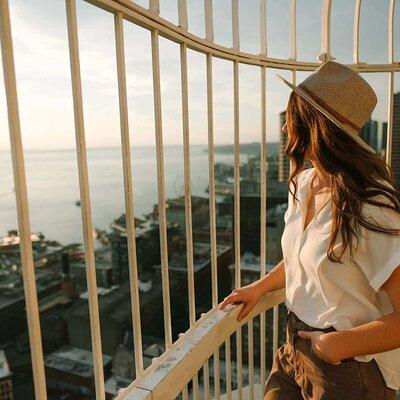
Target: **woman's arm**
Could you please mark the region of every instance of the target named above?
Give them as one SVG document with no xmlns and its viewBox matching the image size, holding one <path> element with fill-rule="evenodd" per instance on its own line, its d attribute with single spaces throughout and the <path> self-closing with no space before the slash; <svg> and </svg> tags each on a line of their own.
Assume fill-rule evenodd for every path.
<svg viewBox="0 0 400 400">
<path fill-rule="evenodd" d="M 400 264 L 382 286 L 388 295 L 393 307 L 393 312 L 383 315 L 377 319 L 361 325 L 348 329 L 340 331 L 326 333 L 323 339 L 326 344 L 326 348 L 331 358 L 337 361 L 343 358 L 361 355 L 372 354 L 389 351 L 400 347 L 400 293 L 399 289 L 400 285 Z"/>
<path fill-rule="evenodd" d="M 259 300 L 263 293 L 277 290 L 285 287 L 285 267 L 282 259 L 274 268 L 263 277 L 256 281 L 255 281 L 248 285 L 233 290 L 231 294 L 229 295 L 219 304 L 218 309 L 221 310 L 228 304 L 235 303 L 244 303 L 245 305 L 238 316 L 238 321 L 246 316 Z"/>
<path fill-rule="evenodd" d="M 262 293 L 267 292 L 274 291 L 285 287 L 285 269 L 284 260 L 282 259 L 274 268 L 263 277 L 256 281 Z"/>
</svg>

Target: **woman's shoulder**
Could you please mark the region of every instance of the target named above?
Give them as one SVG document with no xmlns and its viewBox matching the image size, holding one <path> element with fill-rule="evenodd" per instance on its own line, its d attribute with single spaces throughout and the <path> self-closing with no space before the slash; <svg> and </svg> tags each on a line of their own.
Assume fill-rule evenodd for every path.
<svg viewBox="0 0 400 400">
<path fill-rule="evenodd" d="M 309 167 L 300 171 L 294 179 L 296 183 L 299 187 L 301 187 L 306 183 L 308 178 L 312 175 L 312 171 L 316 168 L 314 167 Z"/>
<path fill-rule="evenodd" d="M 369 198 L 375 201 L 380 203 L 378 204 L 371 204 L 364 200 L 363 202 L 361 211 L 364 216 L 372 219 L 379 224 L 389 225 L 391 227 L 395 226 L 400 228 L 400 213 L 392 208 L 386 207 L 384 206 L 386 205 L 394 207 L 393 202 L 384 194 L 380 193 Z M 390 188 L 394 189 L 393 185 L 386 181 L 380 179 L 380 182 Z"/>
</svg>

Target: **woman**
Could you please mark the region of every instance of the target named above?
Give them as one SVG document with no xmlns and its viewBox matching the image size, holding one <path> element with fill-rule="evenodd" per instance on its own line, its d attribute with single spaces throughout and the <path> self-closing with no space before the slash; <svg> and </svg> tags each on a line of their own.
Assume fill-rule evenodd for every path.
<svg viewBox="0 0 400 400">
<path fill-rule="evenodd" d="M 237 319 L 245 317 L 258 301 L 263 293 L 285 287 L 287 312 L 286 342 L 278 349 L 265 387 L 264 400 L 303 399 L 394 399 L 400 386 L 400 194 L 395 188 L 393 173 L 382 157 L 358 136 L 360 129 L 369 118 L 377 102 L 375 92 L 358 73 L 340 63 L 327 61 L 297 87 L 277 75 L 292 88 L 286 112 L 286 122 L 282 129 L 288 133 L 284 151 L 291 161 L 292 167 L 288 180 L 289 188 L 288 207 L 284 217 L 285 227 L 282 237 L 283 260 L 263 278 L 249 285 L 235 290 L 219 305 L 220 310 L 230 303 L 245 303 Z M 302 169 L 308 159 L 314 167 Z"/>
</svg>

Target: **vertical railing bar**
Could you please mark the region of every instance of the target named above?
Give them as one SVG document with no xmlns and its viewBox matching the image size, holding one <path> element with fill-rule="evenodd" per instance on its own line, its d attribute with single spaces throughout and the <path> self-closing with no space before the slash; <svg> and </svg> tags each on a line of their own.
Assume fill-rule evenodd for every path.
<svg viewBox="0 0 400 400">
<path fill-rule="evenodd" d="M 355 0 L 354 22 L 353 23 L 353 63 L 358 65 L 359 61 L 359 28 L 361 4 L 361 0 Z"/>
<path fill-rule="evenodd" d="M 241 275 L 240 266 L 240 185 L 239 181 L 240 177 L 239 163 L 240 165 L 239 134 L 239 64 L 237 60 L 233 60 L 234 108 L 234 221 L 235 273 L 235 288 L 239 288 L 241 284 L 240 273 Z M 238 400 L 242 400 L 242 390 L 243 386 L 242 371 L 242 328 L 240 325 L 236 332 L 236 368 L 237 390 Z M 238 0 L 231 0 L 232 18 L 232 32 L 233 50 L 240 51 L 239 16 L 239 9 Z"/>
<path fill-rule="evenodd" d="M 388 73 L 388 79 L 389 77 L 388 86 L 388 103 L 387 132 L 386 155 L 385 153 L 386 162 L 390 167 L 392 164 L 392 151 L 393 129 L 393 103 L 394 81 L 394 71 Z"/>
<path fill-rule="evenodd" d="M 260 173 L 261 177 L 260 192 L 260 278 L 265 277 L 266 269 L 266 194 L 266 185 L 267 181 L 266 168 L 266 164 L 267 160 L 266 155 L 267 151 L 266 144 L 266 69 L 263 65 L 260 70 L 261 110 L 261 129 L 260 152 Z M 266 350 L 265 341 L 266 339 L 265 310 L 259 315 L 260 359 L 260 380 L 261 390 L 263 391 L 266 380 L 266 365 L 265 358 Z M 266 37 L 267 33 L 266 22 L 266 0 L 260 0 L 260 30 L 261 44 L 260 53 L 267 56 L 267 41 Z"/>
<path fill-rule="evenodd" d="M 166 204 L 165 195 L 164 166 L 163 148 L 162 127 L 162 116 L 160 70 L 159 49 L 159 41 L 158 30 L 152 28 L 151 33 L 152 67 L 153 79 L 154 114 L 155 114 L 155 127 L 156 145 L 157 167 L 158 197 L 158 206 L 160 238 L 161 265 L 162 281 L 165 342 L 166 351 L 172 346 L 172 337 L 171 316 L 170 299 L 169 280 L 168 259 L 167 236 Z"/>
<path fill-rule="evenodd" d="M 296 12 L 296 4 L 297 4 L 296 0 L 290 0 L 290 42 L 291 52 L 290 59 L 295 60 L 297 59 L 297 32 L 296 21 L 297 17 Z"/>
<path fill-rule="evenodd" d="M 132 317 L 132 321 L 134 341 L 134 346 L 135 366 L 136 376 L 140 376 L 143 372 L 143 359 L 141 329 L 139 292 L 135 233 L 134 216 L 134 204 L 132 174 L 131 159 L 131 150 L 129 134 L 128 107 L 126 81 L 126 71 L 124 42 L 123 19 L 123 14 L 119 12 L 114 15 L 116 54 L 119 100 L 121 137 L 123 168 L 126 220 L 129 265 Z"/>
<path fill-rule="evenodd" d="M 225 340 L 225 353 L 226 385 L 226 400 L 231 400 L 232 398 L 232 368 L 231 361 L 232 363 L 231 356 L 231 337 L 230 337 Z"/>
<path fill-rule="evenodd" d="M 238 0 L 231 0 L 232 16 L 232 27 L 233 45 L 233 49 L 239 51 L 240 47 L 240 43 L 239 24 L 239 11 Z"/>
<path fill-rule="evenodd" d="M 178 2 L 178 15 L 179 25 L 182 29 L 187 30 L 188 28 L 188 21 L 187 4 L 187 0 L 177 0 Z"/>
<path fill-rule="evenodd" d="M 193 258 L 193 248 L 191 198 L 191 183 L 189 136 L 188 85 L 187 70 L 187 47 L 186 43 L 182 43 L 180 47 L 181 53 L 181 74 L 182 96 L 183 139 L 184 147 L 185 188 L 185 205 L 186 237 L 187 248 L 188 276 L 189 306 L 189 314 L 190 326 L 195 323 L 196 318 L 195 307 L 194 273 Z M 178 9 L 179 25 L 186 30 L 188 29 L 187 7 L 187 0 L 178 0 Z M 199 376 L 197 372 L 192 380 L 193 384 L 193 399 L 199 399 Z M 184 399 L 189 399 L 188 386 L 186 386 L 183 395 Z"/>
<path fill-rule="evenodd" d="M 209 152 L 209 195 L 210 223 L 211 266 L 212 274 L 212 306 L 215 307 L 218 303 L 217 249 L 216 232 L 216 220 L 215 197 L 214 164 L 213 131 L 213 98 L 212 75 L 212 55 L 207 53 L 206 57 L 207 69 L 207 105 Z M 206 39 L 210 41 L 214 41 L 213 0 L 204 0 Z M 214 396 L 215 400 L 219 400 L 220 396 L 220 371 L 219 348 L 213 355 L 214 363 Z"/>
<path fill-rule="evenodd" d="M 204 386 L 204 400 L 210 400 L 211 397 L 209 379 L 209 360 L 207 359 L 205 363 L 203 364 L 203 368 Z"/>
<path fill-rule="evenodd" d="M 235 288 L 239 288 L 241 284 L 240 255 L 240 180 L 240 161 L 239 138 L 239 61 L 233 61 L 234 88 L 234 219 L 235 261 Z M 237 367 L 238 396 L 238 400 L 242 400 L 242 329 L 240 325 L 236 332 Z"/>
<path fill-rule="evenodd" d="M 395 10 L 396 0 L 390 0 L 390 2 L 388 14 L 388 63 L 391 64 L 394 62 L 394 14 Z"/>
<path fill-rule="evenodd" d="M 248 330 L 248 355 L 249 377 L 249 398 L 250 400 L 254 400 L 254 356 L 253 352 L 254 342 L 254 320 L 252 319 L 248 322 L 247 326 Z"/>
<path fill-rule="evenodd" d="M 321 53 L 319 57 L 320 61 L 324 62 L 331 59 L 330 35 L 331 17 L 331 4 L 332 4 L 331 0 L 324 0 L 322 9 L 321 44 Z"/>
<path fill-rule="evenodd" d="M 80 193 L 84 243 L 87 284 L 91 335 L 93 355 L 93 364 L 95 380 L 96 399 L 101 400 L 105 400 L 105 392 L 100 325 L 99 308 L 98 304 L 95 261 L 94 253 L 93 232 L 93 227 L 91 213 L 88 172 L 85 137 L 82 94 L 77 23 L 76 4 L 76 0 L 66 0 L 66 7 L 70 62 L 74 112 L 77 157 L 78 165 Z"/>
<path fill-rule="evenodd" d="M 14 58 L 9 7 L 8 0 L 0 1 L 0 33 L 4 81 L 6 96 L 11 150 L 15 188 L 20 245 L 20 253 L 26 310 L 30 347 L 33 378 L 36 399 L 47 400 L 45 374 L 37 293 L 35 275 L 35 269 L 32 252 L 31 233 L 25 171 L 19 114 Z"/>
<path fill-rule="evenodd" d="M 233 63 L 234 87 L 234 206 L 235 224 L 234 229 L 235 251 L 235 288 L 239 288 L 241 284 L 240 279 L 240 192 L 240 186 L 239 182 L 240 176 L 239 165 L 240 161 L 239 144 L 239 65 L 236 59 Z M 236 370 L 237 388 L 238 400 L 242 400 L 242 329 L 240 326 L 236 331 Z M 238 0 L 231 0 L 232 24 L 232 35 L 233 49 L 239 52 L 240 48 L 239 17 L 239 9 Z"/>
<path fill-rule="evenodd" d="M 186 385 L 182 391 L 182 396 L 183 400 L 189 400 L 188 385 Z"/>
<path fill-rule="evenodd" d="M 181 72 L 182 107 L 183 141 L 184 173 L 185 203 L 185 222 L 187 250 L 188 291 L 189 299 L 189 315 L 190 327 L 196 322 L 195 304 L 194 268 L 193 261 L 193 247 L 192 224 L 191 181 L 191 172 L 189 138 L 189 115 L 188 104 L 189 100 L 188 89 L 187 51 L 187 47 L 185 43 L 180 44 Z"/>
<path fill-rule="evenodd" d="M 211 54 L 207 52 L 206 58 L 207 112 L 208 148 L 209 191 L 210 233 L 211 258 L 212 300 L 212 307 L 215 307 L 218 303 L 218 286 L 217 263 L 217 246 L 216 223 L 216 198 L 215 194 L 214 157 L 214 132 L 213 109 L 213 69 L 212 64 L 213 60 Z M 219 352 L 219 348 L 214 354 L 215 397 L 215 399 L 218 400 L 220 396 L 220 373 Z"/>
<path fill-rule="evenodd" d="M 260 173 L 261 177 L 260 196 L 260 205 L 261 209 L 260 214 L 260 278 L 264 277 L 266 273 L 266 222 L 266 216 L 267 212 L 266 208 L 267 184 L 267 151 L 266 132 L 267 128 L 266 97 L 266 67 L 262 66 L 260 70 L 261 74 L 261 137 L 260 160 Z M 266 335 L 265 318 L 265 310 L 260 315 L 260 384 L 263 390 L 266 380 L 266 375 L 265 371 L 266 367 L 265 358 L 266 351 L 265 346 Z"/>
<path fill-rule="evenodd" d="M 266 17 L 266 0 L 260 0 L 260 54 L 266 56 L 267 54 L 267 38 Z"/>
<path fill-rule="evenodd" d="M 214 41 L 214 35 L 213 14 L 213 5 L 212 0 L 204 0 L 205 20 L 206 39 L 210 41 Z"/>
<path fill-rule="evenodd" d="M 183 143 L 184 173 L 185 207 L 186 250 L 187 258 L 188 297 L 189 309 L 189 322 L 191 327 L 196 322 L 195 298 L 195 293 L 193 255 L 192 215 L 191 190 L 190 148 L 189 129 L 189 113 L 188 104 L 189 100 L 188 87 L 187 47 L 186 43 L 180 43 L 181 74 L 182 108 L 182 121 Z M 198 380 L 198 372 L 193 379 L 193 387 L 195 392 L 199 393 Z M 180 23 L 185 22 L 180 20 Z"/>
<path fill-rule="evenodd" d="M 159 0 L 149 0 L 149 10 L 153 13 L 157 15 L 161 14 L 160 13 L 160 5 Z"/>
<path fill-rule="evenodd" d="M 393 129 L 393 103 L 394 81 L 394 72 L 390 71 L 388 78 L 389 78 L 388 85 L 388 103 L 387 132 L 386 155 L 385 153 L 386 162 L 390 167 L 392 163 L 392 151 Z M 388 15 L 388 63 L 391 64 L 394 62 L 394 15 L 396 0 L 390 0 L 390 3 Z"/>
</svg>

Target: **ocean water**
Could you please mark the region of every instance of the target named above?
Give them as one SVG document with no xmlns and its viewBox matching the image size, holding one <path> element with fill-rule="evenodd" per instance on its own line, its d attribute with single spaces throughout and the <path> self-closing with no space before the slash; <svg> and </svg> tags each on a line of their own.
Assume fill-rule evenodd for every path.
<svg viewBox="0 0 400 400">
<path fill-rule="evenodd" d="M 64 245 L 73 242 L 83 243 L 81 208 L 74 203 L 80 198 L 76 150 L 60 150 L 42 151 L 24 151 L 31 232 L 41 231 L 48 239 L 57 240 Z M 122 156 L 120 148 L 87 149 L 91 208 L 94 227 L 109 231 L 111 222 L 125 212 L 123 181 Z M 131 149 L 135 217 L 142 217 L 153 210 L 153 206 L 158 203 L 157 190 L 157 164 L 155 147 L 142 147 Z M 0 236 L 6 235 L 8 230 L 18 229 L 18 224 L 11 156 L 10 152 L 0 152 Z M 182 145 L 165 145 L 164 150 L 164 165 L 166 198 L 173 198 L 184 194 L 184 174 Z M 191 161 L 192 195 L 208 197 L 206 190 L 208 183 L 208 162 L 207 145 L 192 145 L 190 152 Z M 233 163 L 233 155 L 215 153 L 215 162 L 219 161 Z"/>
</svg>

